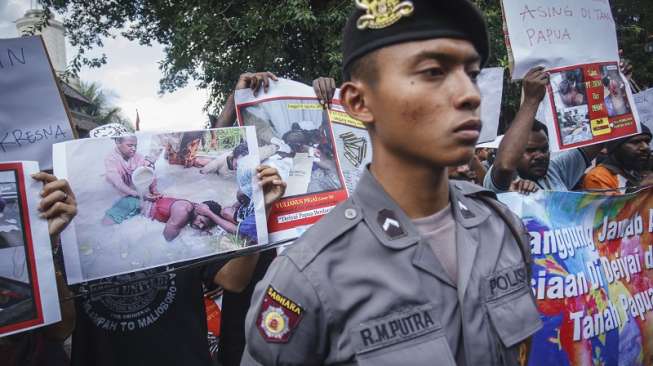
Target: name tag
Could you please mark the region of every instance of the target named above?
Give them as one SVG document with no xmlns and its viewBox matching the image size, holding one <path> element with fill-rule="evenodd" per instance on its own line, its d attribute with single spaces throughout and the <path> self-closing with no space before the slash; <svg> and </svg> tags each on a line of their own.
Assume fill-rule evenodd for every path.
<svg viewBox="0 0 653 366">
<path fill-rule="evenodd" d="M 414 307 L 390 314 L 384 317 L 367 322 L 354 329 L 351 334 L 354 340 L 357 353 L 363 353 L 391 345 L 441 329 L 441 326 L 433 303 L 425 305 Z"/>
<path fill-rule="evenodd" d="M 523 264 L 519 264 L 495 273 L 489 276 L 487 280 L 487 300 L 490 301 L 517 291 L 525 287 L 528 281 L 526 269 Z"/>
</svg>

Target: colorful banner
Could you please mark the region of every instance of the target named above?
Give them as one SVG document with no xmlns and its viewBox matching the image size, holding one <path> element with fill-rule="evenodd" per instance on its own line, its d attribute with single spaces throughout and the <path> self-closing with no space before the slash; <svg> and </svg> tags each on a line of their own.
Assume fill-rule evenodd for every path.
<svg viewBox="0 0 653 366">
<path fill-rule="evenodd" d="M 38 208 L 42 183 L 31 178 L 31 175 L 39 171 L 37 162 L 14 162 L 10 163 L 0 163 L 0 337 L 29 330 L 57 322 L 61 319 L 58 293 L 47 221 L 40 218 Z"/>
<path fill-rule="evenodd" d="M 609 196 L 571 192 L 540 192 L 535 195 L 525 196 L 514 193 L 500 195 L 500 199 L 520 216 L 531 236 L 532 274 L 531 285 L 545 326 L 534 335 L 529 365 L 651 365 L 653 361 L 653 188 L 641 192 L 620 196 Z"/>
<path fill-rule="evenodd" d="M 96 138 L 79 140 L 54 145 L 54 169 L 57 176 L 68 179 L 78 201 L 78 215 L 66 231 L 62 244 L 68 282 L 74 284 L 186 261 L 234 252 L 243 253 L 265 248 L 268 242 L 263 196 L 254 171 L 260 162 L 254 127 L 235 127 L 199 131 L 164 133 L 141 133 L 134 136 Z"/>
<path fill-rule="evenodd" d="M 37 160 L 43 170 L 52 169 L 52 144 L 74 139 L 74 136 L 59 87 L 50 63 L 46 49 L 40 36 L 0 39 L 0 161 Z"/>
<path fill-rule="evenodd" d="M 619 61 L 616 29 L 608 0 L 501 0 L 504 19 L 504 29 L 506 44 L 510 53 L 509 61 L 513 79 L 521 79 L 532 67 L 541 66 L 548 68 L 555 68 L 579 64 L 614 61 Z"/>
<path fill-rule="evenodd" d="M 250 89 L 237 90 L 235 96 L 239 125 L 255 126 L 262 163 L 276 168 L 287 185 L 286 193 L 282 199 L 275 203 L 268 219 L 268 228 L 272 242 L 297 238 L 311 225 L 317 221 L 339 203 L 345 200 L 348 195 L 341 169 L 341 160 L 337 150 L 329 112 L 318 101 L 312 88 L 306 85 L 288 80 L 281 79 L 271 85 L 268 92 L 255 96 Z"/>
<path fill-rule="evenodd" d="M 543 116 L 549 130 L 551 150 L 555 151 L 581 147 L 625 137 L 640 132 L 638 115 L 628 81 L 620 72 L 617 62 L 608 62 L 570 66 L 549 70 L 550 80 L 548 85 Z"/>
</svg>

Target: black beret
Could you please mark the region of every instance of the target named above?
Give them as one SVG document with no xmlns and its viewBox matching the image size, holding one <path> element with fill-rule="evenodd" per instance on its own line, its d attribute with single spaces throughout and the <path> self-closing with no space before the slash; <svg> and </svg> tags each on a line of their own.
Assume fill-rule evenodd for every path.
<svg viewBox="0 0 653 366">
<path fill-rule="evenodd" d="M 414 0 L 410 1 L 394 0 L 355 0 L 356 8 L 349 18 L 343 30 L 343 73 L 345 80 L 349 78 L 349 68 L 355 60 L 377 49 L 400 43 L 437 38 L 450 38 L 465 39 L 471 41 L 482 58 L 483 66 L 489 57 L 489 44 L 486 24 L 483 16 L 476 6 L 467 0 Z"/>
</svg>

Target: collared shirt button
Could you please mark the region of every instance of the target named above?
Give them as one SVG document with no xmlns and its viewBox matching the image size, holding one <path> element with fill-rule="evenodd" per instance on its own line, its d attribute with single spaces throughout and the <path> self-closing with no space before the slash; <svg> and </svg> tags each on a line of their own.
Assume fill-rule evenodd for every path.
<svg viewBox="0 0 653 366">
<path fill-rule="evenodd" d="M 352 220 L 356 218 L 357 216 L 357 212 L 356 210 L 352 208 L 349 208 L 345 210 L 344 215 L 346 219 Z"/>
</svg>

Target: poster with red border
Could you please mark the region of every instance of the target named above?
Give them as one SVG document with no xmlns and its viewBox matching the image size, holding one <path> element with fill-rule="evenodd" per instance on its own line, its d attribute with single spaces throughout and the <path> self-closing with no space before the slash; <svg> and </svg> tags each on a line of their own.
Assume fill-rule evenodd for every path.
<svg viewBox="0 0 653 366">
<path fill-rule="evenodd" d="M 12 162 L 10 163 L 0 163 L 0 337 L 25 331 L 60 321 L 60 311 L 51 246 L 46 221 L 38 217 L 38 201 L 40 197 L 41 183 L 32 179 L 30 175 L 39 171 L 37 162 Z"/>
<path fill-rule="evenodd" d="M 294 81 L 280 79 L 271 85 L 268 92 L 254 96 L 250 89 L 237 90 L 235 96 L 238 124 L 256 126 L 261 162 L 276 168 L 287 183 L 287 189 L 283 198 L 274 204 L 268 220 L 268 231 L 272 242 L 296 238 L 339 203 L 347 199 L 348 195 L 340 164 L 328 111 L 320 104 L 311 87 Z"/>
<path fill-rule="evenodd" d="M 628 81 L 620 72 L 618 62 L 606 62 L 569 66 L 549 70 L 550 80 L 547 89 L 545 118 L 549 129 L 549 136 L 553 150 L 564 150 L 582 147 L 621 138 L 641 132 L 638 115 Z"/>
</svg>

